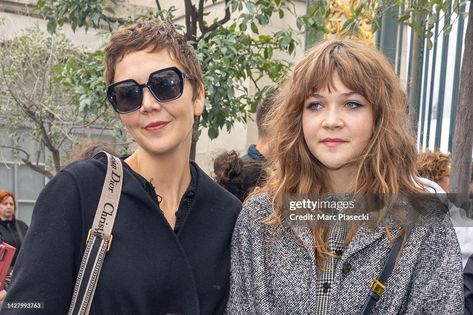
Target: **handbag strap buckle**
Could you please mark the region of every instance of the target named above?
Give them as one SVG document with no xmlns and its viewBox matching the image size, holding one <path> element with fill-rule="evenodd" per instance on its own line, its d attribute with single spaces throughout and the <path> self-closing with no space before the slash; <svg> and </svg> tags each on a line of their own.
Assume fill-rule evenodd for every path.
<svg viewBox="0 0 473 315">
<path fill-rule="evenodd" d="M 379 275 L 372 280 L 370 288 L 372 292 L 373 292 L 377 295 L 380 296 L 384 293 L 385 287 L 385 285 L 379 281 Z"/>
<path fill-rule="evenodd" d="M 108 239 L 106 239 L 104 238 L 107 243 L 107 253 L 110 250 L 113 238 L 113 236 L 111 233 Z M 93 231 L 92 229 L 89 229 L 88 234 L 86 240 L 86 244 L 89 240 L 89 239 L 92 235 L 96 235 L 97 236 Z"/>
</svg>

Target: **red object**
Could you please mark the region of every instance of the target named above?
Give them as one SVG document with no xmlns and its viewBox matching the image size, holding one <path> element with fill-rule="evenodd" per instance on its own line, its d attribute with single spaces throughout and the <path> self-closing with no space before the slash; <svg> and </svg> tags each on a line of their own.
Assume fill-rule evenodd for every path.
<svg viewBox="0 0 473 315">
<path fill-rule="evenodd" d="M 9 272 L 10 268 L 14 255 L 16 251 L 16 248 L 4 242 L 0 244 L 0 290 L 4 290 L 4 283 L 5 279 Z"/>
</svg>

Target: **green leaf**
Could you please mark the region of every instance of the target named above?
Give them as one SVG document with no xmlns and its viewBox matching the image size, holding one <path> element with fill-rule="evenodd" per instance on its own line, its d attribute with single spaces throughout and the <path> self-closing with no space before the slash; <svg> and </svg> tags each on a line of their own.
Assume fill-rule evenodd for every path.
<svg viewBox="0 0 473 315">
<path fill-rule="evenodd" d="M 94 26 L 98 26 L 99 25 L 99 21 L 101 17 L 101 14 L 97 13 L 94 13 L 91 18 L 92 21 Z"/>
<path fill-rule="evenodd" d="M 251 28 L 252 32 L 253 32 L 257 34 L 259 33 L 258 28 L 254 22 L 251 22 Z"/>
<path fill-rule="evenodd" d="M 444 36 L 447 36 L 451 31 L 453 26 L 454 25 L 450 24 L 446 26 L 444 30 Z"/>
<path fill-rule="evenodd" d="M 429 50 L 431 50 L 433 47 L 433 43 L 431 38 L 428 38 L 427 41 L 427 45 Z"/>
<path fill-rule="evenodd" d="M 279 17 L 281 20 L 284 16 L 284 11 L 281 9 L 279 9 L 278 12 Z"/>
<path fill-rule="evenodd" d="M 208 135 L 210 139 L 214 139 L 218 137 L 219 132 L 217 127 L 215 126 L 209 126 L 208 133 Z"/>
<path fill-rule="evenodd" d="M 112 7 L 107 7 L 106 6 L 105 11 L 111 13 L 113 16 L 115 13 L 115 12 Z"/>
<path fill-rule="evenodd" d="M 50 33 L 55 33 L 57 28 L 57 20 L 54 18 L 50 18 L 47 24 L 47 31 Z"/>
<path fill-rule="evenodd" d="M 245 4 L 247 9 L 250 14 L 253 14 L 255 10 L 255 4 L 252 2 L 246 2 Z"/>
</svg>

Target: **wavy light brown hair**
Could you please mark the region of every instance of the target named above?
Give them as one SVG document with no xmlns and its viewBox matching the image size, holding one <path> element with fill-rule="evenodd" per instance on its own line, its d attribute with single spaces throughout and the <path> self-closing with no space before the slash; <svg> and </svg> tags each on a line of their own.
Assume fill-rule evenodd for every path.
<svg viewBox="0 0 473 315">
<path fill-rule="evenodd" d="M 374 126 L 372 138 L 356 162 L 356 170 L 354 194 L 365 193 L 390 194 L 421 192 L 415 177 L 417 152 L 415 142 L 409 121 L 407 97 L 400 85 L 399 80 L 386 58 L 374 48 L 358 41 L 346 39 L 334 39 L 322 43 L 313 48 L 300 60 L 278 96 L 275 110 L 268 118 L 271 136 L 267 185 L 262 189 L 272 195 L 273 205 L 273 213 L 262 222 L 268 225 L 281 225 L 289 210 L 284 206 L 285 198 L 290 194 L 304 195 L 329 193 L 328 178 L 324 166 L 311 153 L 304 139 L 302 127 L 302 114 L 305 100 L 314 92 L 324 88 L 333 89 L 333 77 L 336 72 L 343 84 L 352 90 L 364 96 L 371 105 L 374 113 Z M 311 221 L 318 266 L 325 256 L 333 256 L 326 244 L 328 228 L 323 226 L 317 226 Z M 349 243 L 358 227 L 352 226 L 346 236 L 345 244 Z M 377 212 L 377 223 L 381 222 L 387 211 L 384 207 Z M 390 231 L 386 228 L 389 236 Z"/>
<path fill-rule="evenodd" d="M 192 77 L 191 84 L 193 88 L 193 100 L 203 88 L 203 76 L 201 68 L 195 52 L 192 46 L 187 43 L 185 36 L 177 32 L 173 25 L 167 22 L 161 21 L 146 21 L 122 28 L 114 32 L 111 37 L 109 44 L 105 49 L 104 62 L 105 60 L 105 80 L 107 85 L 112 84 L 114 77 L 116 64 L 128 53 L 144 50 L 148 50 L 151 52 L 157 52 L 167 48 L 172 58 L 182 66 L 184 71 Z"/>
<path fill-rule="evenodd" d="M 450 176 L 450 165 L 451 161 L 450 156 L 451 155 L 443 153 L 439 151 L 433 151 L 427 150 L 418 154 L 417 167 L 419 175 L 434 181 L 437 182 L 441 180 L 445 177 Z"/>
</svg>

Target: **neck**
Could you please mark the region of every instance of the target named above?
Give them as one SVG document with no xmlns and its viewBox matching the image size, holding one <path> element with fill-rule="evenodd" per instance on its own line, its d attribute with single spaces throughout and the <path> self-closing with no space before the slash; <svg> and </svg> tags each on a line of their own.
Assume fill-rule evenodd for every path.
<svg viewBox="0 0 473 315">
<path fill-rule="evenodd" d="M 175 222 L 175 213 L 178 208 L 183 195 L 190 183 L 191 179 L 189 160 L 189 156 L 181 154 L 152 155 L 141 149 L 139 149 L 131 155 L 125 161 L 133 170 L 142 176 L 154 186 L 156 194 L 162 198 L 159 205 L 170 225 L 174 228 Z"/>
<path fill-rule="evenodd" d="M 13 220 L 13 216 L 8 217 L 2 216 L 0 216 L 0 219 L 3 221 L 12 221 Z"/>
<path fill-rule="evenodd" d="M 331 188 L 330 192 L 339 193 L 343 193 L 352 192 L 354 188 L 354 184 L 355 170 L 354 166 L 348 165 L 336 170 L 328 170 L 329 183 Z"/>
</svg>

